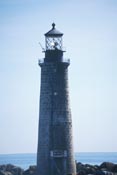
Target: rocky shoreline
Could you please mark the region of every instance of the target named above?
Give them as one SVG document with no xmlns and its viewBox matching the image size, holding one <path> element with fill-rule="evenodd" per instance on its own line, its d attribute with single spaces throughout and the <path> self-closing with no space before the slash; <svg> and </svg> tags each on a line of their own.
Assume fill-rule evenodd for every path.
<svg viewBox="0 0 117 175">
<path fill-rule="evenodd" d="M 100 165 L 93 165 L 87 164 L 83 164 L 79 162 L 76 163 L 77 175 L 117 175 L 117 164 L 116 164 L 109 162 L 104 162 Z M 30 166 L 27 170 L 23 170 L 23 169 L 17 166 L 15 166 L 11 164 L 6 164 L 8 165 L 0 165 L 0 175 L 36 175 L 36 166 L 34 165 Z"/>
</svg>

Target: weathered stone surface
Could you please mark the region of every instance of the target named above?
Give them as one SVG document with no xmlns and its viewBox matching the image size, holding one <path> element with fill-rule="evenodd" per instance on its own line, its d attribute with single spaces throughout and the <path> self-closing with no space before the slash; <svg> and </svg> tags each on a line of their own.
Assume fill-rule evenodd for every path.
<svg viewBox="0 0 117 175">
<path fill-rule="evenodd" d="M 75 162 L 74 158 L 73 149 L 73 144 L 72 125 L 72 121 L 69 98 L 68 79 L 68 65 L 65 64 L 67 63 L 61 62 L 57 62 L 51 61 L 53 62 L 44 62 L 41 66 L 41 82 L 40 103 L 39 128 L 39 140 L 38 147 L 37 160 L 37 164 L 38 174 L 43 175 L 49 175 L 54 174 L 54 175 L 58 174 L 58 168 L 61 173 L 63 172 L 63 166 L 65 167 L 64 170 L 65 172 L 66 170 L 66 174 L 75 174 L 76 172 Z M 50 155 L 51 150 L 52 152 L 56 151 L 57 150 L 61 151 L 66 151 L 67 153 L 67 157 L 65 158 L 63 157 L 59 159 L 52 158 Z M 41 169 L 39 168 L 42 167 Z"/>
</svg>

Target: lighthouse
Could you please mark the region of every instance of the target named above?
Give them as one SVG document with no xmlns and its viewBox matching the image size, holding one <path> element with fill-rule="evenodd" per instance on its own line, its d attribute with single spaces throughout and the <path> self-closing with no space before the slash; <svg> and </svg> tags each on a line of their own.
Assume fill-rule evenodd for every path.
<svg viewBox="0 0 117 175">
<path fill-rule="evenodd" d="M 39 65 L 41 68 L 41 75 L 40 96 L 39 119 L 38 143 L 37 156 L 37 175 L 65 175 L 69 174 L 74 175 L 76 174 L 76 167 L 74 157 L 73 146 L 72 123 L 71 111 L 69 102 L 69 97 L 68 74 L 68 68 L 70 64 L 70 60 L 63 57 L 64 52 L 63 49 L 63 43 L 62 41 L 63 33 L 57 30 L 54 22 L 52 25 L 52 29 L 45 33 L 45 51 L 44 49 L 45 57 L 43 60 L 39 60 Z"/>
</svg>

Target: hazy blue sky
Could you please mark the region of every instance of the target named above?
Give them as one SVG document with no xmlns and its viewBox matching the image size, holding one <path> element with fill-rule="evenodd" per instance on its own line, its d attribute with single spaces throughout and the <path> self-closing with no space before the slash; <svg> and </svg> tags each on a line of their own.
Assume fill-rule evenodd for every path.
<svg viewBox="0 0 117 175">
<path fill-rule="evenodd" d="M 57 28 L 64 33 L 64 45 L 67 51 L 64 56 L 71 59 L 71 64 L 69 68 L 69 79 L 71 106 L 72 110 L 74 141 L 74 147 L 76 152 L 86 151 L 90 152 L 91 151 L 117 151 L 117 0 L 49 0 L 0 0 L 0 80 L 1 84 L 0 89 L 0 153 L 21 153 L 36 152 L 37 145 L 38 122 L 40 79 L 40 67 L 38 67 L 38 59 L 44 57 L 38 42 L 41 42 L 43 46 L 45 45 L 44 40 L 44 33 L 51 29 L 51 22 L 55 22 Z"/>
</svg>

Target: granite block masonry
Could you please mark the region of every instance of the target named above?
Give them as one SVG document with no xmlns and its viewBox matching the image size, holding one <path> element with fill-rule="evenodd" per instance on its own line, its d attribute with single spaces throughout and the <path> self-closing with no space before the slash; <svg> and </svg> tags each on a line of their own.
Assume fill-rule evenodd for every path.
<svg viewBox="0 0 117 175">
<path fill-rule="evenodd" d="M 62 39 L 63 33 L 59 32 L 55 27 L 54 22 L 50 31 L 45 34 L 46 47 L 45 51 L 45 58 L 39 62 L 41 69 L 41 76 L 40 99 L 39 123 L 38 145 L 37 158 L 37 175 L 59 175 L 76 174 L 76 167 L 74 157 L 73 147 L 72 124 L 71 111 L 69 101 L 68 73 L 68 67 L 70 63 L 69 60 L 64 59 L 63 56 Z"/>
</svg>

